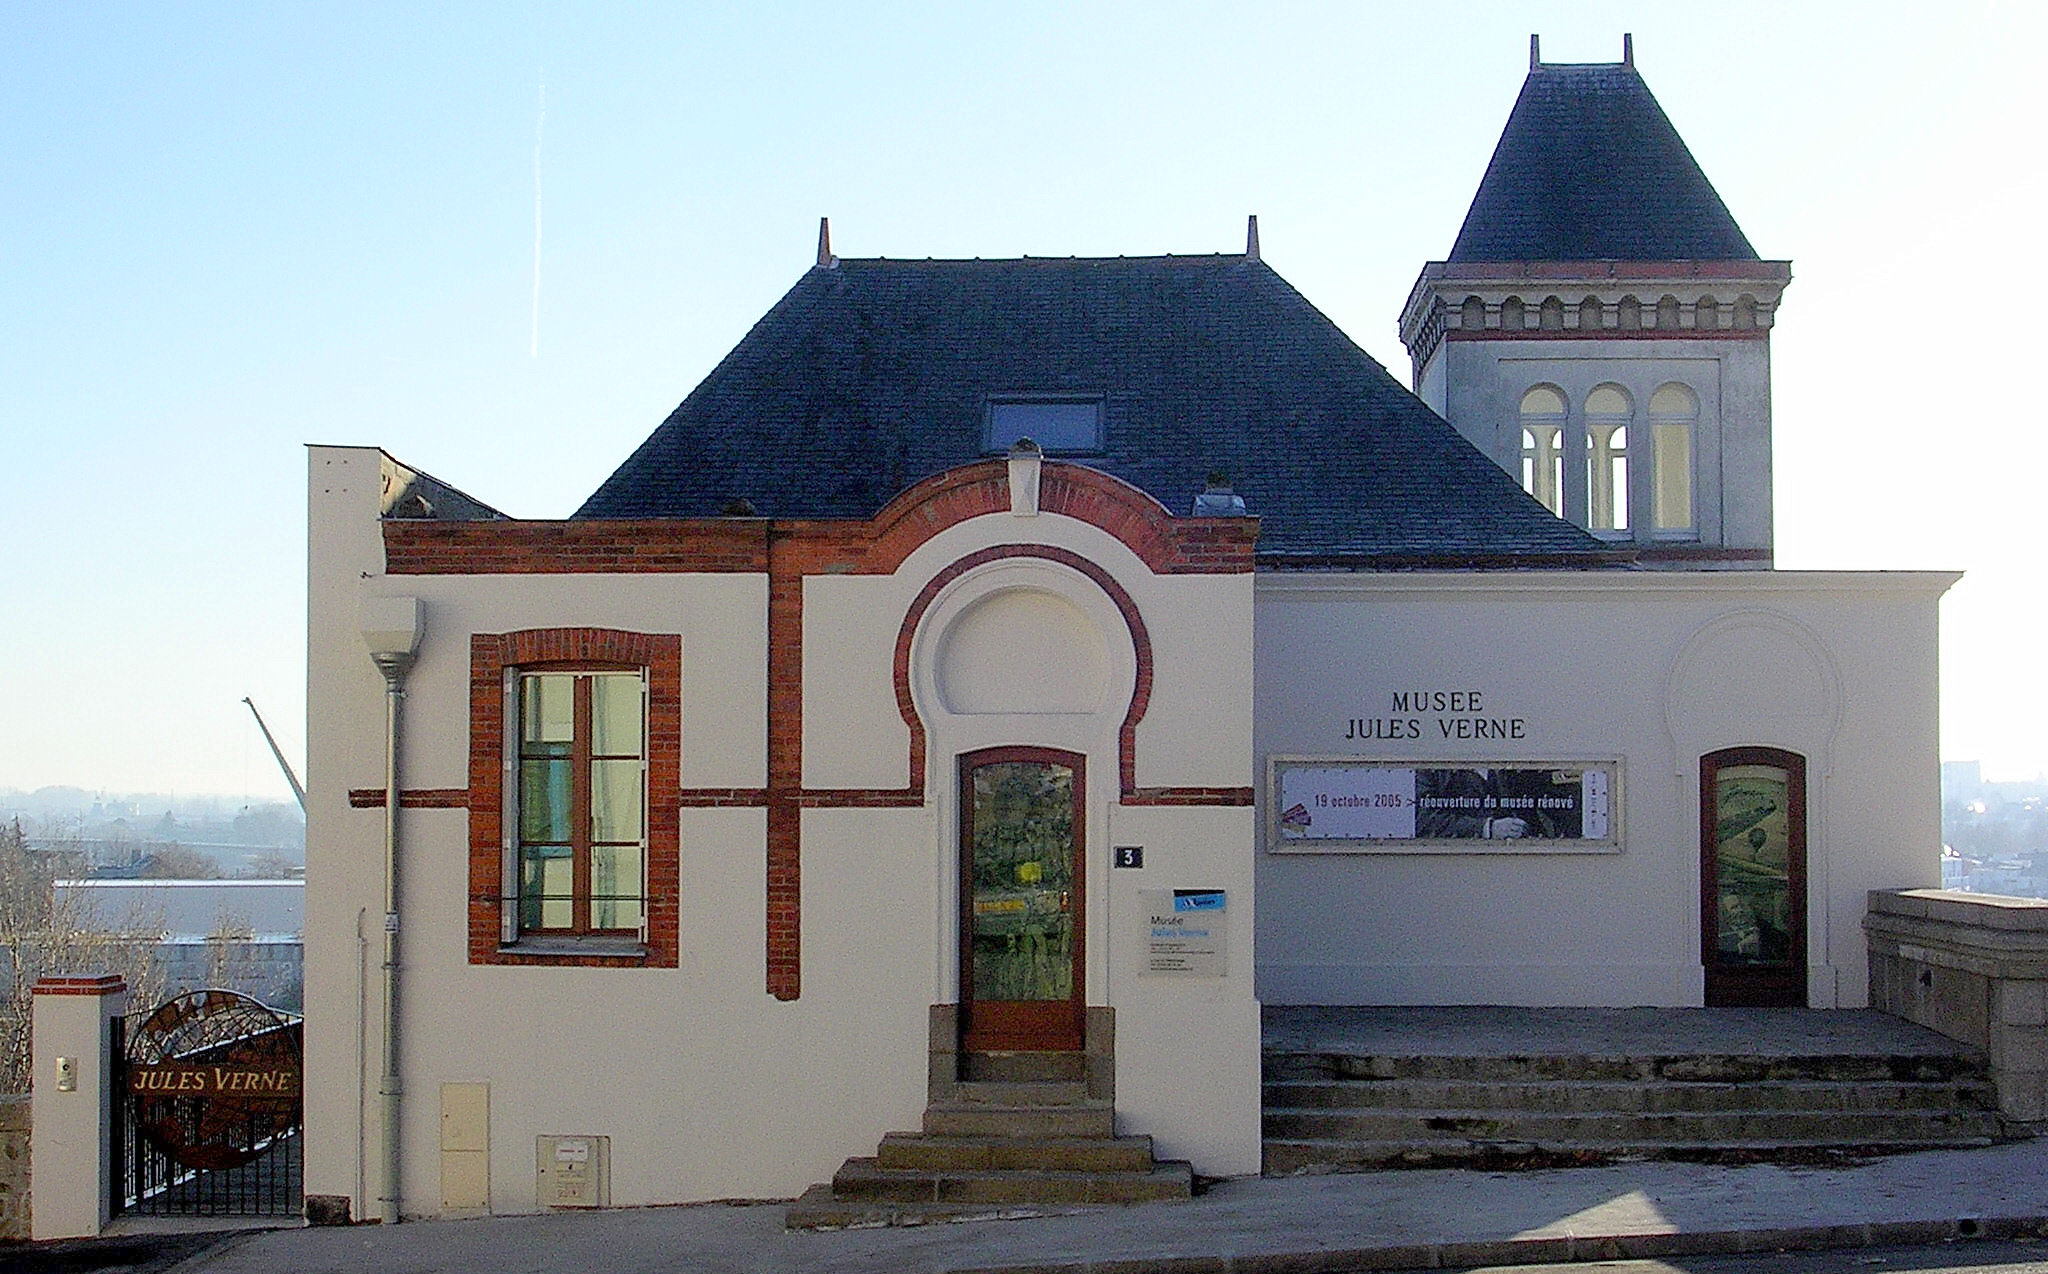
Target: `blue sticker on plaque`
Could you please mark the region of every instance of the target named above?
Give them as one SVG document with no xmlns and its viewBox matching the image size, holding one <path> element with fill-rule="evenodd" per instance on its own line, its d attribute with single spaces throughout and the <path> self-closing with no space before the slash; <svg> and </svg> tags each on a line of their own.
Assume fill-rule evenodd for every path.
<svg viewBox="0 0 2048 1274">
<path fill-rule="evenodd" d="M 1225 910 L 1225 891 L 1215 890 L 1174 890 L 1174 911 L 1194 911 Z"/>
</svg>

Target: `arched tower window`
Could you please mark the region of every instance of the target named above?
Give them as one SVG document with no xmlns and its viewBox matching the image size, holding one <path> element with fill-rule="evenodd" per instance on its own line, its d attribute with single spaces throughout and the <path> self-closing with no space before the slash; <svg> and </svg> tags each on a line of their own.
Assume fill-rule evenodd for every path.
<svg viewBox="0 0 2048 1274">
<path fill-rule="evenodd" d="M 1525 305 L 1521 298 L 1511 295 L 1503 301 L 1501 312 L 1501 326 L 1502 330 L 1517 331 L 1525 329 Z"/>
<path fill-rule="evenodd" d="M 1673 331 L 1680 329 L 1680 304 L 1675 296 L 1667 294 L 1657 302 L 1655 326 L 1658 330 Z"/>
<path fill-rule="evenodd" d="M 1588 296 L 1580 302 L 1578 325 L 1581 331 L 1600 331 L 1603 326 L 1603 307 L 1598 297 Z"/>
<path fill-rule="evenodd" d="M 1663 532 L 1688 532 L 1697 529 L 1693 496 L 1694 440 L 1699 414 L 1699 397 L 1686 385 L 1669 382 L 1653 392 L 1648 403 L 1654 464 L 1653 497 L 1655 530 Z"/>
<path fill-rule="evenodd" d="M 1486 308 L 1484 300 L 1475 295 L 1466 297 L 1461 305 L 1460 330 L 1475 331 L 1483 330 L 1485 326 Z"/>
<path fill-rule="evenodd" d="M 1619 329 L 1628 331 L 1639 330 L 1642 326 L 1642 313 L 1640 300 L 1632 295 L 1625 295 L 1617 304 L 1617 325 Z"/>
<path fill-rule="evenodd" d="M 1587 528 L 1596 531 L 1623 531 L 1629 527 L 1627 430 L 1633 407 L 1626 393 L 1615 385 L 1601 385 L 1589 393 L 1585 406 L 1585 420 L 1588 508 Z"/>
<path fill-rule="evenodd" d="M 1720 307 L 1715 297 L 1708 295 L 1700 298 L 1695 304 L 1695 328 L 1701 330 L 1717 330 L 1720 326 Z"/>
<path fill-rule="evenodd" d="M 1542 330 L 1551 331 L 1561 331 L 1564 327 L 1564 307 L 1561 299 L 1553 295 L 1545 298 L 1541 304 L 1539 314 L 1539 325 Z"/>
<path fill-rule="evenodd" d="M 1540 385 L 1527 390 L 1521 401 L 1522 463 L 1522 483 L 1525 489 L 1554 514 L 1562 515 L 1563 438 L 1566 422 L 1566 401 L 1562 392 L 1552 386 Z"/>
</svg>

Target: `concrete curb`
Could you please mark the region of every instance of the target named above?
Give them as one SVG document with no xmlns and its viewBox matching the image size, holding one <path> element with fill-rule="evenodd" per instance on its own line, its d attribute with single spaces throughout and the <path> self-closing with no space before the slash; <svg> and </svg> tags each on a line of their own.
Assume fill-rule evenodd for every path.
<svg viewBox="0 0 2048 1274">
<path fill-rule="evenodd" d="M 1361 1271 L 1388 1271 L 1752 1253 L 1771 1251 L 1919 1245 L 1961 1240 L 2048 1238 L 2048 1215 L 2030 1216 L 1798 1226 L 1742 1230 L 1575 1236 L 1551 1236 L 1230 1255 L 1061 1261 L 956 1267 L 954 1274 L 1351 1274 Z"/>
</svg>

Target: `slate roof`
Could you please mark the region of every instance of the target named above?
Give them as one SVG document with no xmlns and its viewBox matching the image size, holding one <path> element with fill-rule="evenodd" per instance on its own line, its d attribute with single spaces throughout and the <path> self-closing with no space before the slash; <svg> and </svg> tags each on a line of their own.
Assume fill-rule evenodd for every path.
<svg viewBox="0 0 2048 1274">
<path fill-rule="evenodd" d="M 1638 72 L 1631 64 L 1540 64 L 1530 70 L 1448 259 L 1452 262 L 1757 260 L 1757 255 Z"/>
<path fill-rule="evenodd" d="M 866 518 L 915 481 L 981 457 L 989 396 L 1017 393 L 1101 394 L 1104 405 L 1105 449 L 1072 458 L 1131 482 L 1184 516 L 1211 471 L 1223 471 L 1261 522 L 1260 555 L 1423 555 L 1524 556 L 1600 552 L 1610 547 L 1551 514 L 1402 386 L 1268 266 L 1246 256 L 1089 259 L 845 261 L 807 273 L 575 514 L 578 519 L 717 515 L 743 497 L 765 518 Z"/>
</svg>

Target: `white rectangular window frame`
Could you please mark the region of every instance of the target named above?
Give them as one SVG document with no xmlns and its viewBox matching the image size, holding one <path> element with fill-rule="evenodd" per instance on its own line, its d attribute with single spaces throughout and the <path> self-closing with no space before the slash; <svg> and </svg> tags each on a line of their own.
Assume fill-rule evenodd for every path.
<svg viewBox="0 0 2048 1274">
<path fill-rule="evenodd" d="M 649 827 L 650 692 L 648 670 L 642 666 L 544 665 L 505 667 L 502 691 L 503 752 L 501 798 L 500 943 L 510 950 L 644 951 L 648 938 L 650 836 Z M 592 917 L 593 888 L 578 888 L 572 905 L 583 923 L 551 928 L 527 928 L 522 922 L 524 884 L 523 859 L 525 845 L 521 820 L 523 718 L 521 688 L 524 677 L 550 675 L 587 679 L 600 675 L 637 677 L 639 695 L 639 734 L 637 748 L 638 840 L 622 837 L 605 842 L 608 847 L 633 845 L 637 858 L 638 918 L 632 926 L 598 930 Z M 578 880 L 590 884 L 596 870 L 593 828 L 586 827 L 573 852 L 581 861 L 572 864 Z M 586 774 L 579 784 L 585 796 L 571 807 L 570 819 L 590 818 L 594 775 Z M 569 759 L 572 765 L 594 766 L 592 759 L 587 755 Z M 621 753 L 598 761 L 625 759 Z"/>
<path fill-rule="evenodd" d="M 1098 454 L 1104 450 L 1106 429 L 1103 394 L 1006 393 L 991 395 L 985 403 L 983 450 L 993 455 L 1007 452 L 1019 439 L 1029 437 L 1047 454 Z"/>
</svg>

